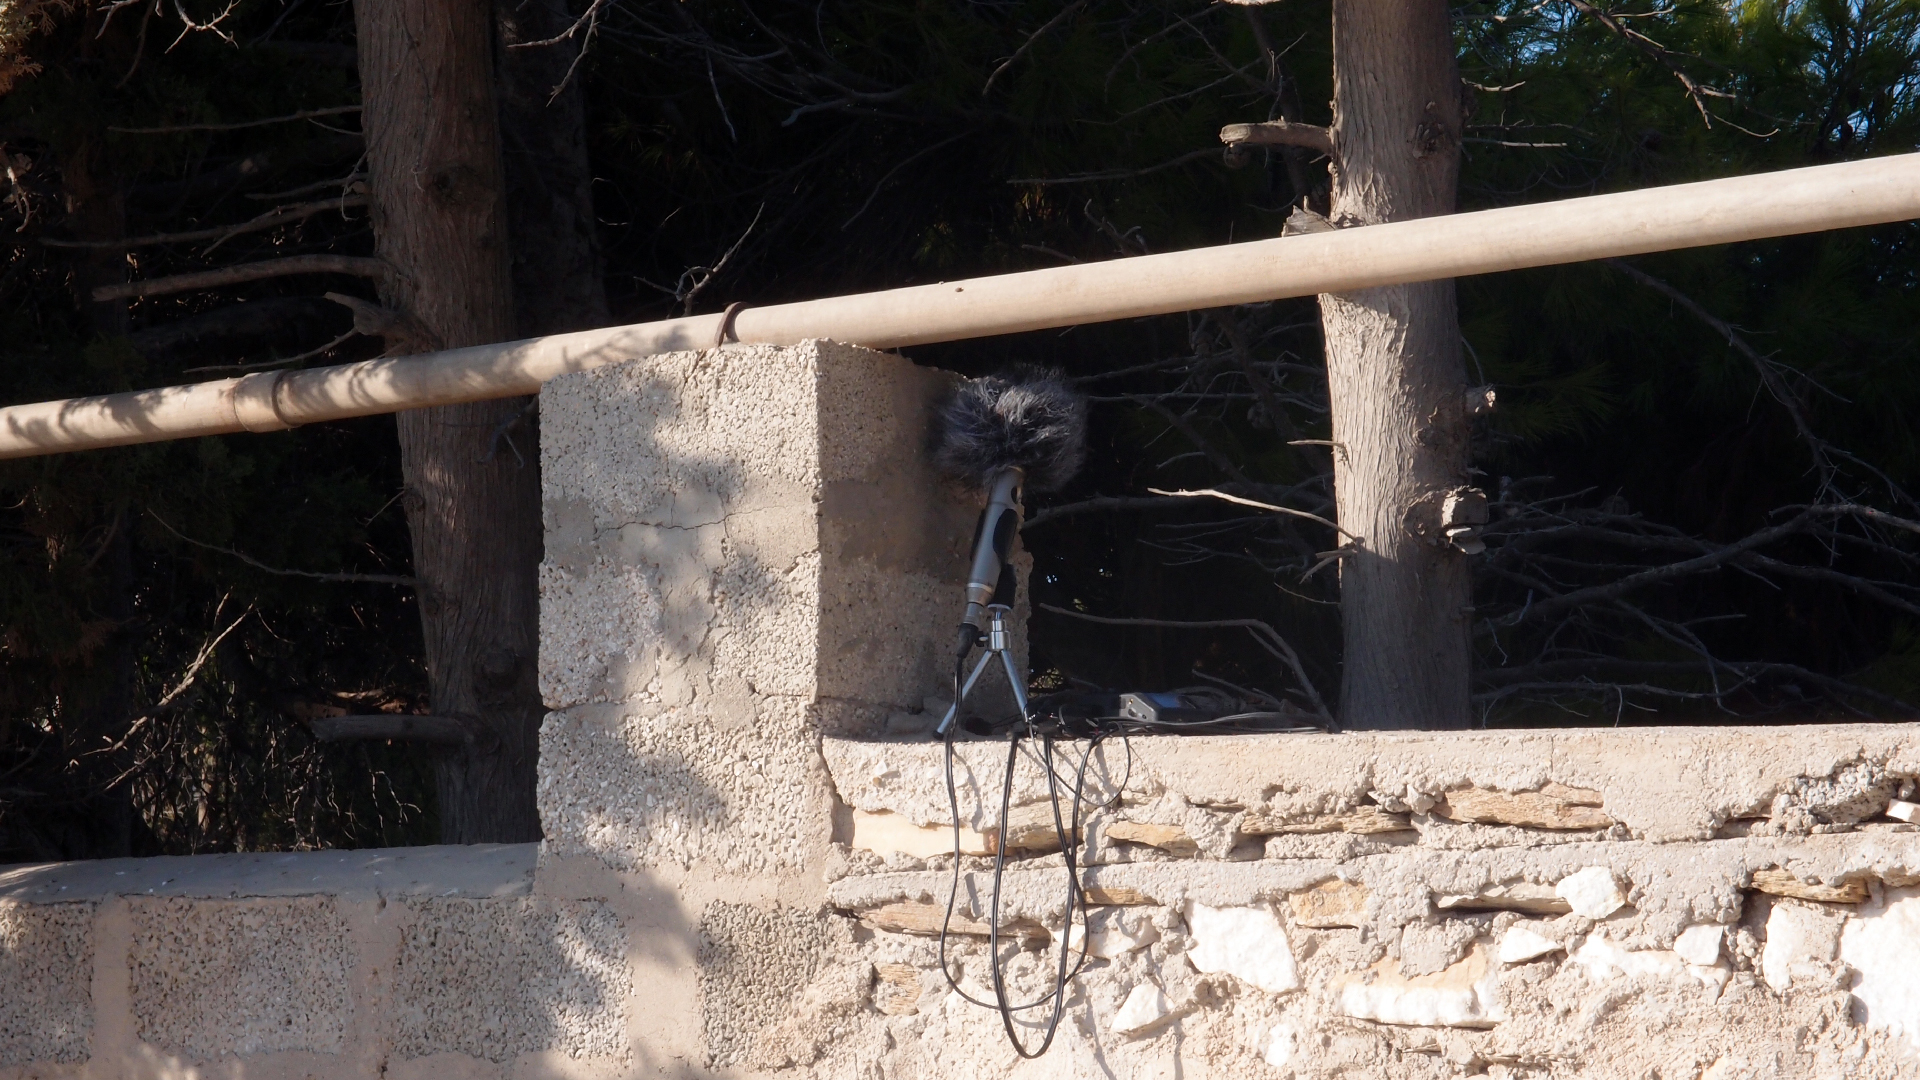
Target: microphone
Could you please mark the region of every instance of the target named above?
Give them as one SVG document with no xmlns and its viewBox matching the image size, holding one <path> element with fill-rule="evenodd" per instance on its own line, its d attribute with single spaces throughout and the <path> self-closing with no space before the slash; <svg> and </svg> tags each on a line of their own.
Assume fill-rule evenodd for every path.
<svg viewBox="0 0 1920 1080">
<path fill-rule="evenodd" d="M 957 645 L 957 667 L 964 667 L 966 658 L 995 621 L 991 609 L 1010 610 L 1014 604 L 1017 578 L 1008 557 L 1021 525 L 1023 489 L 1050 490 L 1064 485 L 1079 470 L 1085 455 L 1087 401 L 1058 370 L 1021 366 L 999 375 L 963 381 L 936 411 L 934 461 L 941 472 L 988 497 L 976 528 Z M 957 710 L 964 689 L 957 685 L 954 712 L 940 725 L 944 736 Z"/>
</svg>

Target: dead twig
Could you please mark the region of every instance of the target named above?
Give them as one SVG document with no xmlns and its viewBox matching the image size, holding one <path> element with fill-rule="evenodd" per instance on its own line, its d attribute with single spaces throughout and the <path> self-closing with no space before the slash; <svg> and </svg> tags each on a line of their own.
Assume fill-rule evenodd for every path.
<svg viewBox="0 0 1920 1080">
<path fill-rule="evenodd" d="M 257 120 L 222 124 L 193 124 L 140 128 L 109 126 L 105 130 L 115 133 L 151 135 L 196 132 L 232 131 L 310 119 L 361 112 L 363 106 L 356 104 L 310 110 L 306 110 L 287 115 Z"/>
<path fill-rule="evenodd" d="M 342 274 L 387 282 L 394 276 L 394 268 L 379 258 L 323 254 L 307 254 L 144 280 L 101 286 L 93 290 L 93 300 L 104 301 L 134 298 L 213 288 L 299 274 Z"/>
<path fill-rule="evenodd" d="M 1304 511 L 1244 498 L 1213 489 L 1187 490 L 1168 490 L 1148 488 L 1153 494 L 1178 498 L 1193 498 L 1200 497 L 1213 498 L 1234 504 L 1304 519 L 1323 525 L 1356 542 L 1364 543 L 1364 538 L 1351 533 L 1330 519 Z"/>
<path fill-rule="evenodd" d="M 300 577 L 329 582 L 346 583 L 372 583 L 417 587 L 418 580 L 411 576 L 379 574 L 320 572 L 275 568 L 241 552 L 196 540 L 181 533 L 151 509 L 146 512 L 173 536 L 188 544 L 235 558 L 256 569 L 275 575 Z"/>
<path fill-rule="evenodd" d="M 347 195 L 337 198 L 280 207 L 242 223 L 177 233 L 161 233 L 138 237 L 97 241 L 85 241 L 42 238 L 40 242 L 49 247 L 83 249 L 124 250 L 167 243 L 187 243 L 211 239 L 217 242 L 208 248 L 209 252 L 226 240 L 245 233 L 267 230 L 332 209 L 344 209 L 365 206 L 368 201 L 364 195 Z"/>
</svg>

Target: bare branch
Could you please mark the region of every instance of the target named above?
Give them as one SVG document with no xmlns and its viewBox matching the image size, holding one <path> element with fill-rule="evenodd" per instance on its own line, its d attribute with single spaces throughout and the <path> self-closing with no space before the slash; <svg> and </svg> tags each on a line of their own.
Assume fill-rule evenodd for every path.
<svg viewBox="0 0 1920 1080">
<path fill-rule="evenodd" d="M 1506 626 L 1518 625 L 1530 618 L 1534 619 L 1579 606 L 1615 599 L 1637 589 L 1663 581 L 1711 570 L 1734 562 L 1754 549 L 1784 537 L 1804 532 L 1811 515 L 1804 513 L 1784 524 L 1760 530 L 1736 542 L 1693 558 L 1641 571 L 1608 584 L 1593 586 L 1554 596 L 1535 604 L 1502 622 Z"/>
<path fill-rule="evenodd" d="M 239 130 L 281 123 L 361 112 L 362 106 L 355 104 L 312 110 L 307 110 L 283 116 L 243 122 L 220 124 L 194 124 L 141 128 L 109 126 L 106 131 L 124 134 L 172 134 L 192 132 L 210 132 Z"/>
<path fill-rule="evenodd" d="M 380 337 L 386 341 L 388 354 L 395 355 L 411 352 L 433 352 L 445 347 L 437 334 L 409 312 L 393 310 L 372 302 L 340 293 L 327 292 L 324 298 L 349 309 L 353 314 L 355 333 Z"/>
<path fill-rule="evenodd" d="M 1126 618 L 1104 617 L 1039 602 L 1036 607 L 1054 613 L 1097 624 L 1127 626 L 1151 626 L 1194 629 L 1243 627 L 1268 652 L 1286 662 L 1317 715 L 1331 727 L 1334 723 L 1332 715 L 1321 698 L 1292 647 L 1271 625 L 1263 621 L 1248 619 L 1222 620 L 1171 620 L 1147 618 Z"/>
<path fill-rule="evenodd" d="M 477 741 L 474 725 L 453 717 L 407 714 L 375 714 L 315 719 L 309 722 L 315 738 L 321 742 L 360 740 L 398 740 L 448 746 L 471 746 Z"/>
<path fill-rule="evenodd" d="M 996 80 L 1010 67 L 1028 53 L 1036 42 L 1061 23 L 1085 6 L 1088 0 L 1075 0 L 1027 38 L 1018 49 L 992 72 L 983 87 L 982 96 L 989 94 Z"/>
<path fill-rule="evenodd" d="M 319 273 L 357 276 L 385 282 L 394 276 L 393 268 L 381 259 L 327 254 L 307 254 L 221 268 L 97 287 L 92 294 L 96 301 L 116 300 L 214 288 L 290 275 Z"/>
<path fill-rule="evenodd" d="M 1228 147 L 1247 146 L 1293 146 L 1308 149 L 1330 157 L 1334 152 L 1329 128 L 1279 119 L 1258 123 L 1229 124 L 1223 127 L 1219 134 L 1220 141 Z"/>
<path fill-rule="evenodd" d="M 1711 129 L 1714 117 L 1707 108 L 1704 99 L 1709 96 L 1726 100 L 1735 100 L 1735 95 L 1698 82 L 1679 64 L 1684 57 L 1626 25 L 1620 17 L 1586 0 L 1564 0 L 1572 7 L 1593 19 L 1622 39 L 1666 68 L 1680 83 L 1700 114 L 1706 126 Z"/>
<path fill-rule="evenodd" d="M 417 588 L 417 579 L 410 576 L 379 574 L 345 573 L 331 573 L 281 569 L 267 565 L 243 553 L 196 540 L 181 533 L 152 510 L 147 510 L 148 514 L 171 534 L 186 543 L 235 558 L 258 570 L 276 575 L 301 577 L 330 582 L 391 584 Z"/>
<path fill-rule="evenodd" d="M 1349 532 L 1330 519 L 1304 511 L 1243 498 L 1213 489 L 1190 490 L 1166 490 L 1149 487 L 1149 491 L 1157 495 L 1180 498 L 1208 497 L 1239 505 L 1301 518 L 1326 526 L 1357 542 L 1365 542 L 1363 538 Z"/>
<path fill-rule="evenodd" d="M 1219 151 L 1203 149 L 1184 154 L 1159 164 L 1138 169 L 1109 170 L 1105 171 L 1072 175 L 1056 178 L 1015 178 L 1004 181 L 1009 184 L 1028 184 L 1041 186 L 1082 183 L 1116 179 L 1127 179 L 1150 174 L 1183 165 L 1201 158 L 1217 157 Z"/>
<path fill-rule="evenodd" d="M 267 230 L 329 210 L 365 206 L 368 201 L 364 195 L 347 195 L 341 197 L 277 208 L 243 223 L 185 232 L 152 234 L 148 236 L 98 241 L 83 241 L 43 238 L 39 241 L 48 247 L 65 248 L 127 250 L 138 247 L 172 243 L 185 243 L 211 239 L 221 241 L 246 233 Z"/>
<path fill-rule="evenodd" d="M 224 371 L 246 372 L 293 365 L 324 354 L 361 333 L 357 328 L 349 331 L 316 348 L 288 357 L 251 363 L 200 366 L 183 369 L 183 373 L 202 373 Z"/>
</svg>

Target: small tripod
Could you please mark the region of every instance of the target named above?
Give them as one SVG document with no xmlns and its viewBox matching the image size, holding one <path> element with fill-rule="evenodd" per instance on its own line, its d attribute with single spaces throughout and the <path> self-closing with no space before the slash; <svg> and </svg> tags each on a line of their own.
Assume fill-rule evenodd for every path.
<svg viewBox="0 0 1920 1080">
<path fill-rule="evenodd" d="M 1014 662 L 1011 650 L 1010 632 L 1004 623 L 1011 610 L 1008 604 L 994 603 L 988 605 L 989 627 L 984 636 L 986 651 L 982 653 L 961 688 L 957 697 L 934 732 L 935 738 L 946 739 L 957 718 L 962 704 L 996 654 L 1001 660 L 1021 716 L 1026 716 L 1028 709 L 1027 693 Z"/>
</svg>

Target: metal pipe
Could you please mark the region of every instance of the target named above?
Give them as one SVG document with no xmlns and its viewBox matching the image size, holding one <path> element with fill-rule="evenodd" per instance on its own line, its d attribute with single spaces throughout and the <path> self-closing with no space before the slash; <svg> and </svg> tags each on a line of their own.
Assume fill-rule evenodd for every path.
<svg viewBox="0 0 1920 1080">
<path fill-rule="evenodd" d="M 733 316 L 734 338 L 743 343 L 791 344 L 820 337 L 884 349 L 1309 295 L 1920 218 L 1920 153 L 1702 182 L 746 309 Z M 531 393 L 556 375 L 655 353 L 715 347 L 727 317 L 712 314 L 308 370 L 256 374 L 209 383 L 0 408 L 0 459 L 241 431 L 271 431 L 321 421 Z"/>
</svg>

